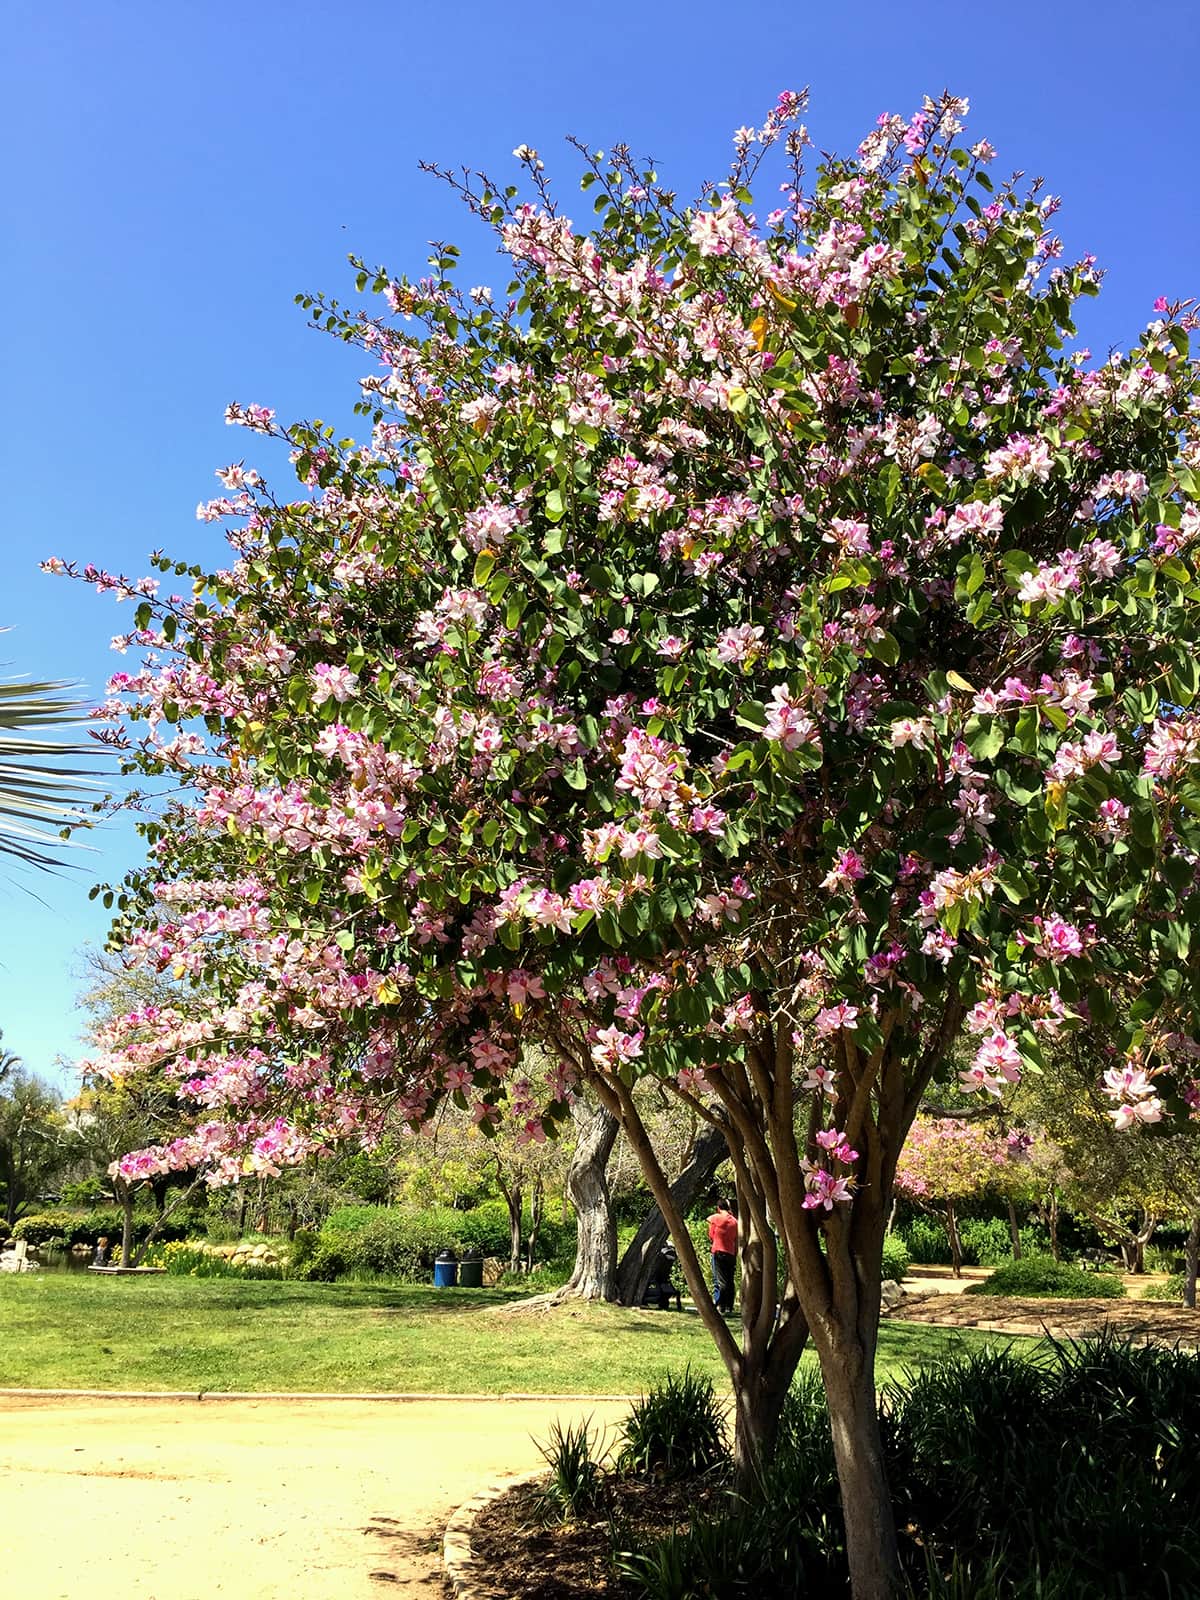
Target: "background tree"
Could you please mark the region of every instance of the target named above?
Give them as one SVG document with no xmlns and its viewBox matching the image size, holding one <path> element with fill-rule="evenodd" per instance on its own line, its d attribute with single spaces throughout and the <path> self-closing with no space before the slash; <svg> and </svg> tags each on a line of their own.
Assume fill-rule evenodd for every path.
<svg viewBox="0 0 1200 1600">
<path fill-rule="evenodd" d="M 956 1205 L 1003 1185 L 1010 1164 L 1011 1150 L 1007 1140 L 993 1127 L 974 1120 L 918 1118 L 910 1131 L 896 1171 L 895 1186 L 897 1193 L 922 1208 L 939 1208 L 947 1233 L 955 1277 L 961 1277 L 962 1251 L 956 1220 Z"/>
<path fill-rule="evenodd" d="M 1098 287 L 1093 262 L 1062 263 L 1046 196 L 989 178 L 990 145 L 959 140 L 965 104 L 949 96 L 878 124 L 853 155 L 804 172 L 803 97 L 786 93 L 760 128 L 740 130 L 729 177 L 687 209 L 624 149 L 583 160 L 599 223 L 581 234 L 556 206 L 536 153 L 522 149 L 530 197 L 479 178 L 450 178 L 512 259 L 511 299 L 457 289 L 450 246 L 418 284 L 360 266 L 358 285 L 384 297 L 379 317 L 305 298 L 323 325 L 378 363 L 362 388 L 370 438 L 343 442 L 325 423 L 279 428 L 263 406 L 231 407 L 228 420 L 287 441 L 302 491 L 277 499 L 244 462 L 228 466 L 206 517 L 232 519 L 233 567 L 197 579 L 192 600 L 147 597 L 135 620 L 165 651 L 157 664 L 113 680 L 147 734 L 110 733 L 147 772 L 179 772 L 190 797 L 149 828 L 154 869 L 125 885 L 118 936 L 130 951 L 218 983 L 222 1004 L 110 1030 L 105 1068 L 179 1059 L 205 1116 L 190 1136 L 126 1158 L 127 1176 L 201 1162 L 218 1179 L 297 1162 L 395 1118 L 425 1122 L 445 1097 L 534 1141 L 584 1086 L 619 1120 L 675 1240 L 686 1279 L 735 1387 L 737 1461 L 751 1475 L 771 1453 L 788 1384 L 810 1335 L 823 1369 L 856 1600 L 895 1595 L 902 1581 L 874 1396 L 881 1252 L 897 1161 L 930 1084 L 954 1079 L 957 1039 L 972 1039 L 965 1089 L 998 1096 L 1085 1012 L 1120 1038 L 1123 1057 L 1108 1083 L 1118 1121 L 1163 1119 L 1188 1083 L 1197 976 L 1188 954 L 1200 843 L 1200 590 L 1190 561 L 1200 522 L 1190 310 L 1168 304 L 1131 352 L 1094 367 L 1069 352 L 1074 301 Z M 705 1276 L 633 1088 L 649 1076 L 725 1137 L 743 1219 L 741 1342 L 710 1305 Z M 757 220 L 748 187 L 773 147 L 784 152 L 782 204 Z M 127 593 L 131 580 L 93 571 L 90 582 Z"/>
<path fill-rule="evenodd" d="M 25 1070 L 16 1056 L 4 1051 L 3 1071 L 0 1075 L 0 1182 L 3 1186 L 5 1219 L 11 1227 L 67 1166 L 72 1156 L 71 1133 L 64 1119 L 60 1097 L 49 1084 Z"/>
<path fill-rule="evenodd" d="M 1057 1186 L 1074 1212 L 1087 1219 L 1107 1242 L 1120 1248 L 1127 1272 L 1140 1273 L 1145 1271 L 1145 1250 L 1160 1223 L 1175 1219 L 1190 1227 L 1200 1205 L 1200 1122 L 1192 1111 L 1166 1127 L 1151 1125 L 1122 1131 L 1115 1126 L 1102 1086 L 1105 1067 L 1111 1072 L 1114 1052 L 1105 1038 L 1085 1029 L 1056 1048 L 1056 1071 L 1026 1081 L 1019 1097 L 1025 1119 L 1054 1130 Z"/>
</svg>

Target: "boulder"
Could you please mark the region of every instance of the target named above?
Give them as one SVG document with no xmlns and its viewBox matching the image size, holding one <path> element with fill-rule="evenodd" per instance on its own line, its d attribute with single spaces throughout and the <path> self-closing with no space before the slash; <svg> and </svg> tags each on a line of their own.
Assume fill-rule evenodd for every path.
<svg viewBox="0 0 1200 1600">
<path fill-rule="evenodd" d="M 883 1280 L 881 1287 L 881 1298 L 882 1306 L 885 1311 L 893 1310 L 903 1300 L 905 1292 L 901 1285 L 896 1280 Z"/>
</svg>

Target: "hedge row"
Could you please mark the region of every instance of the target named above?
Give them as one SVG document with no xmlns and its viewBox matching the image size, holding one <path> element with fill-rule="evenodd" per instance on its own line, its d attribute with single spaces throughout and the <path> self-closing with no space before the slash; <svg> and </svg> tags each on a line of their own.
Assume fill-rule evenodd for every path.
<svg viewBox="0 0 1200 1600">
<path fill-rule="evenodd" d="M 374 1274 L 404 1281 L 427 1281 L 437 1252 L 448 1247 L 460 1255 L 467 1250 L 477 1250 L 483 1257 L 509 1258 L 510 1234 L 507 1210 L 502 1201 L 490 1201 L 469 1211 L 435 1207 L 420 1211 L 389 1207 L 355 1206 L 334 1209 L 319 1233 L 301 1231 L 294 1242 L 290 1274 L 303 1279 L 327 1281 L 356 1274 Z M 545 1220 L 540 1228 L 536 1255 L 540 1261 L 555 1259 L 574 1250 L 574 1225 Z"/>
<path fill-rule="evenodd" d="M 116 1244 L 122 1237 L 123 1215 L 119 1208 L 109 1207 L 82 1213 L 61 1209 L 28 1215 L 17 1222 L 12 1235 L 35 1246 L 43 1245 L 60 1238 L 69 1246 L 82 1245 L 94 1246 L 101 1236 Z M 182 1212 L 176 1214 L 158 1230 L 156 1237 L 164 1242 L 181 1239 L 196 1231 L 196 1217 Z M 158 1220 L 154 1213 L 138 1211 L 134 1214 L 134 1241 L 141 1244 Z"/>
</svg>

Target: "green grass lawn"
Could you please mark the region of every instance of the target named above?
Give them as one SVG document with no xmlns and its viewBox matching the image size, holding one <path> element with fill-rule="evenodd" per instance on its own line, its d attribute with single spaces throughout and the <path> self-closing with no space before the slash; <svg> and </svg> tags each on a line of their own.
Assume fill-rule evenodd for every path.
<svg viewBox="0 0 1200 1600">
<path fill-rule="evenodd" d="M 723 1368 L 697 1316 L 575 1304 L 547 1312 L 507 1313 L 522 1291 L 444 1291 L 421 1286 L 175 1278 L 96 1278 L 83 1274 L 29 1275 L 0 1278 L 0 1387 L 161 1390 L 479 1393 L 632 1393 L 687 1363 L 723 1382 Z M 879 1379 L 978 1343 L 996 1342 L 993 1335 L 885 1321 L 881 1334 Z"/>
</svg>

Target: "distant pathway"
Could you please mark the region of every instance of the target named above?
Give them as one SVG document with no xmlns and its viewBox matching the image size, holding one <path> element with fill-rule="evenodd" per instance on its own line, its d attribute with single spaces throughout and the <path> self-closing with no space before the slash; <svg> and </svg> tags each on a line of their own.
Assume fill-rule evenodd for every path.
<svg viewBox="0 0 1200 1600">
<path fill-rule="evenodd" d="M 544 1439 L 554 1418 L 614 1423 L 628 1411 L 627 1402 L 574 1400 L 267 1400 L 235 1401 L 0 1398 L 0 1568 L 8 1592 L 34 1600 L 352 1600 L 399 1592 L 441 1598 L 440 1534 L 451 1511 L 493 1476 L 534 1468 L 541 1461 L 530 1435 Z"/>
</svg>

